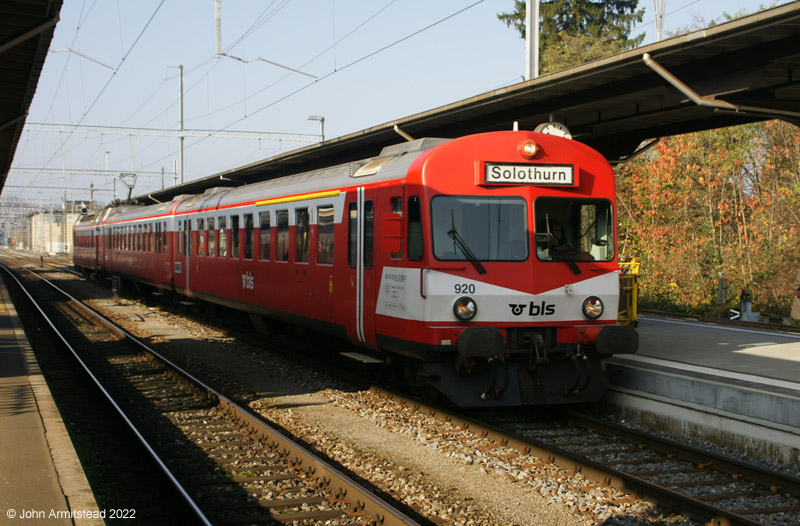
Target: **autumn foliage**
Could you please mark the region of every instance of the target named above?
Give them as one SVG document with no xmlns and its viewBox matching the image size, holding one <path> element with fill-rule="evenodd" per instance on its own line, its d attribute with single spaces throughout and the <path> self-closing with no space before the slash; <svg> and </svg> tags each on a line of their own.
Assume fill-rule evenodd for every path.
<svg viewBox="0 0 800 526">
<path fill-rule="evenodd" d="M 621 259 L 636 258 L 640 263 L 640 298 L 643 306 L 705 314 L 723 314 L 738 304 L 740 291 L 746 287 L 753 294 L 754 310 L 770 316 L 787 317 L 791 308 L 794 278 L 800 268 L 800 129 L 784 122 L 772 121 L 665 138 L 645 155 L 617 168 L 619 203 L 619 247 Z M 716 306 L 719 273 L 725 273 L 728 283 L 728 303 L 722 307 Z"/>
</svg>

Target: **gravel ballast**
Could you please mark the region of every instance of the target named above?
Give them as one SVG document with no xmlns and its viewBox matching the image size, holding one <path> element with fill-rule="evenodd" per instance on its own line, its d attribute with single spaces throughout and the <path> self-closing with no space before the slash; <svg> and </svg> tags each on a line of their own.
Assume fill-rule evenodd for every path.
<svg viewBox="0 0 800 526">
<path fill-rule="evenodd" d="M 568 473 L 533 456 L 522 455 L 373 393 L 359 390 L 236 340 L 219 331 L 134 301 L 101 299 L 92 303 L 170 358 L 219 389 L 249 401 L 255 410 L 376 488 L 435 524 L 474 525 L 575 525 L 692 524 L 683 516 L 664 516 L 656 506 L 607 487 L 600 487 L 579 474 Z"/>
</svg>

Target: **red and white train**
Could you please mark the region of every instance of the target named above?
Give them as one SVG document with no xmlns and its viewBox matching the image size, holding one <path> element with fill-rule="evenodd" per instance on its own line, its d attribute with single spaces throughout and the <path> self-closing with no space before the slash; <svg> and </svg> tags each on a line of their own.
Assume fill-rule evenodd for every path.
<svg viewBox="0 0 800 526">
<path fill-rule="evenodd" d="M 507 406 L 574 403 L 599 400 L 605 389 L 604 357 L 637 351 L 638 337 L 633 327 L 617 324 L 620 283 L 616 249 L 615 186 L 613 170 L 599 152 L 568 138 L 524 130 L 471 135 L 455 139 L 422 139 L 386 147 L 378 157 L 234 188 L 213 188 L 200 195 L 180 195 L 171 202 L 150 206 L 116 205 L 82 217 L 75 225 L 74 262 L 77 267 L 119 276 L 202 301 L 223 305 L 260 317 L 281 320 L 347 339 L 362 348 L 349 355 L 399 371 L 414 386 L 438 391 L 460 406 Z"/>
</svg>

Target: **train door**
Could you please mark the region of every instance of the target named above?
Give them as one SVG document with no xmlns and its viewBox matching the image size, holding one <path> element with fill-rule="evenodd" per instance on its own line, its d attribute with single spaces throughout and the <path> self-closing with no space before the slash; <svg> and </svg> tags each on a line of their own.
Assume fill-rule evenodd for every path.
<svg viewBox="0 0 800 526">
<path fill-rule="evenodd" d="M 348 265 L 350 273 L 351 297 L 354 301 L 351 320 L 348 324 L 348 335 L 351 339 L 374 347 L 376 343 L 375 332 L 375 316 L 376 294 L 375 270 L 374 223 L 375 212 L 373 199 L 365 199 L 365 191 L 363 187 L 358 187 L 356 194 L 356 199 L 348 203 L 347 213 L 348 229 Z"/>
<path fill-rule="evenodd" d="M 162 224 L 161 243 L 162 257 L 161 261 L 163 274 L 163 283 L 165 287 L 170 289 L 175 290 L 175 267 L 174 262 L 176 257 L 174 232 L 175 224 L 175 220 L 173 216 L 169 216 Z"/>
<path fill-rule="evenodd" d="M 179 219 L 175 218 L 174 227 L 172 238 L 173 243 L 172 247 L 173 261 L 173 282 L 176 290 L 188 294 L 189 290 L 189 269 L 187 235 L 189 219 Z"/>
<path fill-rule="evenodd" d="M 184 228 L 182 234 L 184 252 L 184 265 L 183 265 L 185 280 L 185 292 L 187 296 L 192 296 L 190 278 L 191 269 L 190 268 L 190 259 L 192 252 L 192 218 L 187 218 L 184 222 Z"/>
<path fill-rule="evenodd" d="M 101 241 L 101 237 L 100 235 L 101 231 L 101 227 L 95 227 L 93 242 L 95 250 L 95 268 L 102 268 Z"/>
<path fill-rule="evenodd" d="M 158 219 L 153 225 L 153 242 L 152 246 L 154 266 L 154 280 L 157 288 L 163 288 L 164 273 L 163 270 L 163 248 L 162 243 L 163 239 L 162 234 L 162 222 Z"/>
</svg>

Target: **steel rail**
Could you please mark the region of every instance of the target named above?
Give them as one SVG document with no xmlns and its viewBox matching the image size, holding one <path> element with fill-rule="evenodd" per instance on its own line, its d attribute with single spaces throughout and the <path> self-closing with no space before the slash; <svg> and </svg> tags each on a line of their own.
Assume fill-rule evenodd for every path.
<svg viewBox="0 0 800 526">
<path fill-rule="evenodd" d="M 179 493 L 198 519 L 205 525 L 212 526 L 212 524 L 164 462 L 158 455 L 153 448 L 105 388 L 97 377 L 92 372 L 65 337 L 57 328 L 49 317 L 14 273 L 5 265 L 0 262 L 0 266 L 14 281 L 53 332 L 73 356 L 84 371 L 136 437 L 170 482 Z M 58 290 L 53 284 L 43 278 L 40 278 Z"/>
<path fill-rule="evenodd" d="M 685 444 L 679 444 L 673 441 L 642 431 L 634 430 L 614 423 L 606 422 L 584 414 L 573 411 L 567 411 L 571 418 L 584 428 L 592 428 L 611 434 L 638 444 L 644 444 L 653 450 L 663 453 L 671 453 L 687 461 L 699 464 L 710 464 L 714 470 L 733 475 L 741 475 L 747 480 L 769 487 L 780 487 L 781 491 L 800 497 L 800 478 L 792 475 L 774 471 Z"/>
<path fill-rule="evenodd" d="M 384 526 L 420 526 L 415 521 L 380 499 L 330 465 L 285 436 L 268 424 L 256 413 L 250 409 L 239 405 L 141 341 L 123 328 L 27 267 L 26 270 L 49 285 L 110 330 L 121 336 L 178 373 L 186 380 L 218 400 L 221 410 L 226 413 L 233 419 L 240 422 L 266 441 L 277 444 L 286 452 L 288 456 L 309 473 L 326 480 L 328 486 L 337 497 L 346 500 L 352 504 L 351 509 L 353 513 L 370 515 L 375 523 Z M 191 499 L 170 472 L 168 476 L 187 499 Z M 103 390 L 116 409 L 120 410 L 107 393 Z M 147 444 L 141 434 L 135 431 L 140 440 Z M 154 456 L 167 473 L 168 468 Z M 135 430 L 132 423 L 123 415 L 127 423 Z M 91 375 L 88 369 L 81 360 L 82 367 Z M 80 361 L 73 349 L 69 347 L 75 357 Z M 98 380 L 92 375 L 93 380 L 101 387 Z M 146 445 L 147 449 L 155 455 L 150 446 Z M 45 316 L 44 312 L 37 305 L 37 309 Z M 63 337 L 59 333 L 59 337 L 68 346 Z M 33 301 L 32 297 L 26 291 L 26 295 Z M 52 323 L 48 321 L 51 327 L 56 330 Z"/>
<path fill-rule="evenodd" d="M 442 408 L 428 405 L 418 400 L 385 388 L 372 386 L 371 391 L 386 398 L 417 408 L 432 417 L 460 425 L 465 429 L 492 440 L 503 446 L 516 449 L 524 454 L 536 456 L 564 469 L 579 473 L 602 485 L 607 485 L 630 493 L 639 498 L 652 501 L 671 509 L 686 514 L 711 526 L 762 526 L 762 523 L 727 510 L 722 509 L 597 462 L 566 451 L 541 441 L 523 436 Z"/>
</svg>

